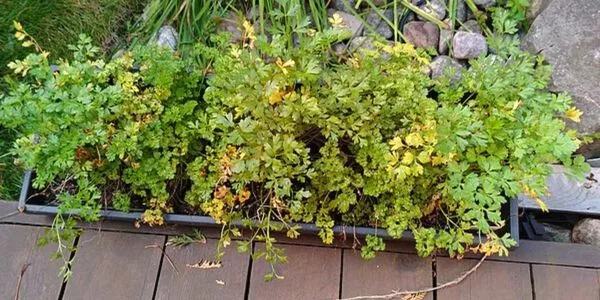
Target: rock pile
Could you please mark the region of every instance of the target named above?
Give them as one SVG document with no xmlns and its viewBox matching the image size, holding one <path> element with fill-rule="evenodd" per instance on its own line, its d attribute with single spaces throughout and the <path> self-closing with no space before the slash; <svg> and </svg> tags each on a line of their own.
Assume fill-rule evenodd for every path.
<svg viewBox="0 0 600 300">
<path fill-rule="evenodd" d="M 448 25 L 445 29 L 408 10 L 401 5 L 395 15 L 390 5 L 384 6 L 386 1 L 373 1 L 373 3 L 378 4 L 378 8 L 363 6 L 356 7 L 356 1 L 342 0 L 333 0 L 330 5 L 329 15 L 338 14 L 344 21 L 344 25 L 352 31 L 355 36 L 373 36 L 377 35 L 384 39 L 393 41 L 396 31 L 398 36 L 403 36 L 416 47 L 435 50 L 440 56 L 434 59 L 430 67 L 432 76 L 436 78 L 447 73 L 452 73 L 452 81 L 460 80 L 460 71 L 469 60 L 488 53 L 488 48 L 486 40 L 474 16 L 466 6 L 463 0 L 457 1 L 456 20 L 455 28 L 451 28 L 448 10 L 448 0 L 411 0 L 413 4 L 436 19 Z M 478 0 L 473 2 L 482 10 L 495 4 L 496 0 Z M 398 28 L 394 29 L 392 24 L 394 15 L 398 16 Z M 355 17 L 356 13 L 366 16 L 364 24 L 359 18 Z M 361 47 L 351 42 L 349 49 L 356 49 Z M 372 48 L 372 43 L 362 43 L 368 47 Z M 446 67 L 452 67 L 453 72 L 447 72 Z"/>
</svg>

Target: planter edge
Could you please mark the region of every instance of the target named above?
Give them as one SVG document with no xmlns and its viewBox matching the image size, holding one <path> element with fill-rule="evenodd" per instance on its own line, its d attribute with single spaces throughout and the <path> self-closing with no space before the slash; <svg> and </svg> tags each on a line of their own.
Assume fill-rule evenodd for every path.
<svg viewBox="0 0 600 300">
<path fill-rule="evenodd" d="M 57 207 L 33 204 L 27 204 L 29 189 L 31 183 L 32 171 L 26 171 L 23 178 L 18 208 L 21 212 L 29 214 L 37 214 L 53 216 L 58 213 Z M 221 227 L 211 217 L 196 215 L 170 214 L 164 214 L 165 223 L 172 224 L 214 227 Z M 360 237 L 368 235 L 376 235 L 385 239 L 397 239 L 390 236 L 385 229 L 369 227 L 353 227 L 342 225 L 338 225 L 331 228 L 335 234 L 353 234 Z M 519 246 L 518 200 L 515 196 L 514 198 L 509 199 L 509 225 L 508 230 L 513 240 L 517 243 L 513 248 Z M 133 222 L 141 219 L 142 212 L 129 212 L 129 213 L 111 210 L 101 210 L 100 215 L 103 219 L 115 221 L 129 221 Z M 315 224 L 309 223 L 291 223 L 292 226 L 299 226 L 302 233 L 317 234 L 320 230 Z M 414 235 L 409 231 L 404 231 L 399 240 L 407 240 L 414 241 Z M 240 222 L 236 222 L 233 226 L 244 227 Z M 480 242 L 480 238 L 477 236 L 474 237 L 475 242 Z M 485 240 L 484 236 L 481 240 Z"/>
</svg>

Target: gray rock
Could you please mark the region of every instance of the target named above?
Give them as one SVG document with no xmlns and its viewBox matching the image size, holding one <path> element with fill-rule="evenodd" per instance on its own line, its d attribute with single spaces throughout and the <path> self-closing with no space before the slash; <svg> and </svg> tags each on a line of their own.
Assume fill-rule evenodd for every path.
<svg viewBox="0 0 600 300">
<path fill-rule="evenodd" d="M 575 225 L 573 229 L 571 238 L 574 243 L 578 243 L 589 244 L 593 245 L 600 246 L 600 219 L 585 218 L 580 221 Z"/>
<path fill-rule="evenodd" d="M 553 67 L 552 83 L 549 89 L 553 91 L 566 91 L 572 96 L 574 103 L 583 113 L 580 124 L 571 123 L 570 126 L 577 128 L 584 133 L 592 133 L 600 131 L 600 77 L 600 1 L 580 0 L 552 0 L 533 22 L 528 33 L 523 40 L 523 47 L 535 53 L 540 52 Z"/>
<path fill-rule="evenodd" d="M 550 240 L 555 242 L 570 243 L 571 241 L 571 230 L 568 229 L 557 225 L 546 223 L 542 223 L 544 227 L 545 231 L 550 239 Z"/>
<path fill-rule="evenodd" d="M 337 43 L 332 46 L 332 49 L 335 54 L 341 56 L 346 54 L 346 43 Z"/>
<path fill-rule="evenodd" d="M 430 75 L 432 79 L 436 79 L 445 76 L 450 76 L 451 80 L 450 81 L 454 83 L 460 81 L 462 74 L 462 65 L 458 62 L 450 57 L 445 55 L 440 55 L 434 59 L 430 65 L 431 74 Z"/>
<path fill-rule="evenodd" d="M 439 41 L 440 33 L 438 26 L 428 22 L 416 21 L 406 23 L 403 29 L 403 33 L 407 40 L 411 43 L 416 47 L 427 48 L 436 48 L 436 50 L 439 45 Z"/>
<path fill-rule="evenodd" d="M 353 36 L 359 36 L 361 35 L 363 31 L 363 27 L 364 27 L 361 21 L 356 17 L 350 14 L 340 11 L 329 9 L 328 12 L 328 16 L 332 16 L 337 13 L 342 19 L 342 25 L 346 28 L 350 30 L 352 32 Z"/>
<path fill-rule="evenodd" d="M 412 3 L 416 5 L 422 10 L 427 13 L 430 14 L 439 20 L 443 20 L 446 15 L 446 0 L 413 0 Z M 422 16 L 416 16 L 420 20 L 425 20 Z"/>
<path fill-rule="evenodd" d="M 479 25 L 476 20 L 469 20 L 465 22 L 462 25 L 459 29 L 461 31 L 463 31 L 477 33 L 481 34 L 483 32 L 482 31 Z"/>
<path fill-rule="evenodd" d="M 374 39 L 371 37 L 360 36 L 362 37 L 356 37 L 351 40 L 349 44 L 348 48 L 350 52 L 354 52 L 358 51 L 359 52 L 362 50 L 374 50 L 375 48 L 373 42 L 374 44 Z"/>
<path fill-rule="evenodd" d="M 377 33 L 386 39 L 389 39 L 393 37 L 393 29 L 376 11 L 371 11 L 367 16 L 366 21 Z M 394 16 L 393 10 L 380 10 L 379 13 L 383 15 L 387 20 L 392 21 Z M 365 33 L 367 30 L 365 28 Z"/>
<path fill-rule="evenodd" d="M 474 3 L 478 6 L 485 8 L 490 7 L 496 4 L 496 0 L 473 0 Z"/>
<path fill-rule="evenodd" d="M 530 0 L 529 2 L 529 6 L 527 7 L 526 16 L 527 20 L 532 21 L 545 9 L 546 9 L 552 0 Z"/>
<path fill-rule="evenodd" d="M 465 4 L 464 0 L 458 0 L 457 2 L 456 19 L 461 22 L 464 22 L 467 18 L 467 11 L 468 9 Z"/>
<path fill-rule="evenodd" d="M 232 43 L 237 43 L 241 41 L 242 37 L 242 33 L 240 30 L 241 26 L 238 15 L 234 12 L 230 12 L 227 16 L 221 19 L 219 24 L 217 25 L 216 29 L 218 33 L 225 32 L 230 33 L 232 37 L 229 42 Z"/>
<path fill-rule="evenodd" d="M 450 45 L 453 37 L 453 30 L 449 29 L 441 29 L 440 31 L 440 35 L 438 47 L 438 53 L 441 54 L 447 54 Z M 445 23 L 449 25 L 450 25 L 450 19 L 447 19 L 443 21 Z"/>
<path fill-rule="evenodd" d="M 485 38 L 482 34 L 476 33 L 471 33 L 462 31 L 458 31 L 453 38 L 453 54 L 454 58 L 461 59 L 469 59 L 478 57 L 483 54 L 483 55 L 487 54 L 488 47 Z"/>
<path fill-rule="evenodd" d="M 178 41 L 178 35 L 177 31 L 173 27 L 169 25 L 165 25 L 160 28 L 153 41 L 159 47 L 168 47 L 171 51 L 175 51 L 177 47 Z"/>
<path fill-rule="evenodd" d="M 356 4 L 356 0 L 332 0 L 329 7 L 335 10 L 351 13 L 354 8 Z"/>
</svg>

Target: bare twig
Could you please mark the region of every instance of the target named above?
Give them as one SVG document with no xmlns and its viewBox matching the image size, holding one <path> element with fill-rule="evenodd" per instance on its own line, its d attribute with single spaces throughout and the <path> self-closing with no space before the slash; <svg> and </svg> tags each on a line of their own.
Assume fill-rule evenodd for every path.
<svg viewBox="0 0 600 300">
<path fill-rule="evenodd" d="M 161 250 L 164 255 L 171 266 L 178 275 L 180 275 L 179 271 L 178 270 L 175 266 L 169 255 L 168 255 L 164 249 L 164 248 L 159 245 L 154 244 L 152 245 L 145 246 L 146 249 L 151 248 L 157 248 Z"/>
<path fill-rule="evenodd" d="M 399 296 L 419 294 L 427 293 L 449 287 L 450 286 L 455 285 L 461 282 L 471 274 L 477 270 L 487 257 L 485 254 L 478 262 L 475 266 L 460 276 L 453 280 L 438 286 L 425 289 L 418 290 L 412 291 L 401 291 L 395 290 L 388 294 L 380 295 L 365 296 L 361 296 L 346 298 L 342 298 L 339 300 L 353 300 L 376 299 L 391 299 Z"/>
<path fill-rule="evenodd" d="M 19 300 L 20 290 L 21 285 L 24 274 L 30 264 L 28 263 L 26 264 L 24 264 L 21 269 L 19 279 L 17 284 L 15 296 L 14 300 Z"/>
</svg>

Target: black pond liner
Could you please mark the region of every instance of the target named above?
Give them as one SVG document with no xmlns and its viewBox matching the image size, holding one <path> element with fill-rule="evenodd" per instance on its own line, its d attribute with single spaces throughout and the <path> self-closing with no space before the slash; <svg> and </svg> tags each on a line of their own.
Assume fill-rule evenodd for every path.
<svg viewBox="0 0 600 300">
<path fill-rule="evenodd" d="M 32 171 L 26 171 L 23 178 L 21 191 L 19 201 L 19 210 L 25 213 L 30 214 L 46 215 L 53 216 L 57 214 L 58 210 L 56 206 L 46 205 L 38 199 L 34 201 L 28 200 L 31 196 Z M 165 223 L 170 224 L 191 225 L 209 227 L 222 227 L 209 216 L 178 214 L 164 214 Z M 360 227 L 338 225 L 333 227 L 334 234 L 352 234 L 358 237 L 363 237 L 367 235 L 376 235 L 385 239 L 395 239 L 390 236 L 384 228 Z M 509 222 L 507 230 L 516 242 L 517 247 L 519 243 L 518 202 L 517 198 L 511 198 L 508 202 L 508 207 L 504 209 L 504 215 L 508 217 Z M 141 219 L 142 212 L 124 212 L 107 209 L 103 209 L 100 213 L 101 218 L 105 220 L 122 221 L 127 221 L 134 222 Z M 300 232 L 307 234 L 316 234 L 321 230 L 315 224 L 309 223 L 291 223 L 292 226 L 296 225 L 300 227 Z M 409 231 L 404 231 L 400 240 L 414 240 L 413 234 Z M 476 234 L 474 238 L 475 243 L 481 241 Z M 243 227 L 239 221 L 236 226 Z"/>
</svg>

